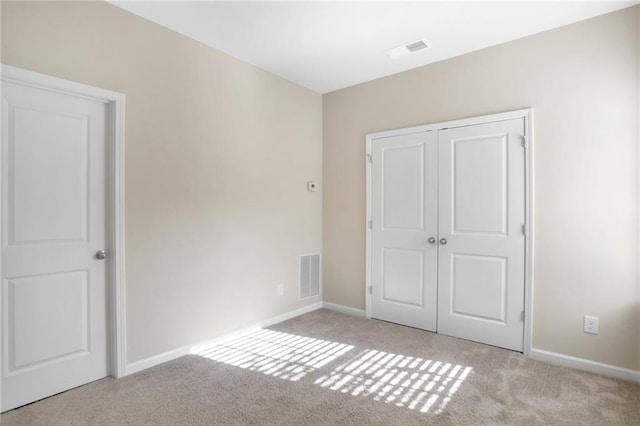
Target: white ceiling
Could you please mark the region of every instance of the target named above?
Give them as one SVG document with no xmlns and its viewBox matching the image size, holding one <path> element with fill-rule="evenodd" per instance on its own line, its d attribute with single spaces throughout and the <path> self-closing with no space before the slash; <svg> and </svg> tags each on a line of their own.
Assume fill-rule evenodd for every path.
<svg viewBox="0 0 640 426">
<path fill-rule="evenodd" d="M 115 5 L 319 93 L 325 93 L 417 67 L 610 12 L 639 3 L 639 1 L 625 2 L 598 1 L 592 2 L 306 2 L 260 2 L 176 1 L 148 2 L 111 0 Z M 395 60 L 384 54 L 387 50 L 423 38 L 431 44 L 431 48 Z"/>
</svg>

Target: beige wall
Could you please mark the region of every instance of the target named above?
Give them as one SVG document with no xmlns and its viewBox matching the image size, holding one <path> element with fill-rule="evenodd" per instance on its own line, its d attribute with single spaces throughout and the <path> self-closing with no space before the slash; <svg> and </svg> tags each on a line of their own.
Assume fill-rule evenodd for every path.
<svg viewBox="0 0 640 426">
<path fill-rule="evenodd" d="M 638 268 L 638 104 L 639 6 L 544 33 L 324 95 L 323 99 L 324 159 L 324 266 L 325 300 L 361 309 L 365 308 L 365 135 L 371 132 L 533 107 L 535 136 L 534 217 L 535 222 L 534 319 L 533 347 L 632 369 L 640 370 Z M 582 318 L 585 313 L 600 317 L 600 334 L 595 336 L 582 333 Z"/>
<path fill-rule="evenodd" d="M 322 194 L 306 192 L 306 180 L 322 180 L 322 125 L 321 96 L 106 3 L 2 3 L 2 62 L 7 64 L 124 93 L 126 97 L 126 175 L 127 359 L 131 362 L 206 339 L 320 300 L 297 301 L 298 255 L 322 250 Z M 276 283 L 285 283 L 285 297 L 276 297 Z"/>
<path fill-rule="evenodd" d="M 638 158 L 640 54 L 640 6 L 340 91 L 321 96 L 105 3 L 2 3 L 2 62 L 127 94 L 126 139 L 126 179 L 128 362 L 194 343 L 319 300 L 297 301 L 295 287 L 298 254 L 323 250 L 325 300 L 364 309 L 364 240 L 365 218 L 364 139 L 365 133 L 529 107 L 535 108 L 535 270 L 534 347 L 640 370 L 640 288 L 638 284 Z M 600 335 L 591 337 L 580 332 L 584 313 L 600 316 Z M 321 179 L 324 153 L 324 210 L 322 214 L 322 192 L 306 193 L 305 181 Z M 286 283 L 285 297 L 276 297 L 275 284 Z"/>
</svg>

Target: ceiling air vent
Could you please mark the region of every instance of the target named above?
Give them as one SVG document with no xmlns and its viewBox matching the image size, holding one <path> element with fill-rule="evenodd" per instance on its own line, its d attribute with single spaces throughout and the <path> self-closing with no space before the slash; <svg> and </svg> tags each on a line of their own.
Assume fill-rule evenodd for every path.
<svg viewBox="0 0 640 426">
<path fill-rule="evenodd" d="M 403 56 L 407 56 L 426 49 L 430 47 L 428 43 L 425 39 L 420 39 L 398 47 L 389 50 L 385 52 L 388 56 L 395 59 Z"/>
<path fill-rule="evenodd" d="M 411 53 L 427 48 L 428 46 L 423 40 L 419 40 L 419 41 L 411 43 L 405 46 Z"/>
</svg>

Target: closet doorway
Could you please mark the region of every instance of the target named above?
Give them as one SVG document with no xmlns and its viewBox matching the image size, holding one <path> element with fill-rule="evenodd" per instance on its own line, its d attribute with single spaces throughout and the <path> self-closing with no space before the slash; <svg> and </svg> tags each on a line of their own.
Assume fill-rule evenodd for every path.
<svg viewBox="0 0 640 426">
<path fill-rule="evenodd" d="M 529 110 L 368 135 L 368 192 L 367 267 L 368 279 L 367 312 L 370 317 L 523 352 L 525 345 L 525 302 L 526 293 L 528 206 L 528 161 L 530 114 Z"/>
</svg>

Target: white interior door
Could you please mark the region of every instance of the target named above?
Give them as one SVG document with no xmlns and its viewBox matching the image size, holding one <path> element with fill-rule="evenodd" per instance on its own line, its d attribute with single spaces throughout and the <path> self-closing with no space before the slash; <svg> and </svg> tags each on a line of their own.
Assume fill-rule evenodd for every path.
<svg viewBox="0 0 640 426">
<path fill-rule="evenodd" d="M 3 81 L 2 90 L 2 376 L 2 412 L 7 410 L 106 376 L 107 372 L 106 294 L 105 261 L 97 259 L 96 252 L 105 249 L 105 140 L 106 105 L 100 102 L 43 89 Z"/>
<path fill-rule="evenodd" d="M 450 335 L 519 351 L 523 351 L 524 313 L 525 242 L 523 228 L 525 221 L 525 151 L 522 144 L 525 128 L 524 117 L 505 121 L 447 129 L 438 132 L 439 154 L 439 203 L 438 332 Z"/>
<path fill-rule="evenodd" d="M 437 235 L 437 132 L 423 132 L 374 140 L 372 146 L 372 219 L 371 240 L 372 274 L 371 317 L 433 331 L 436 330 L 437 283 L 437 244 L 429 243 L 429 237 L 434 242 Z"/>
</svg>

